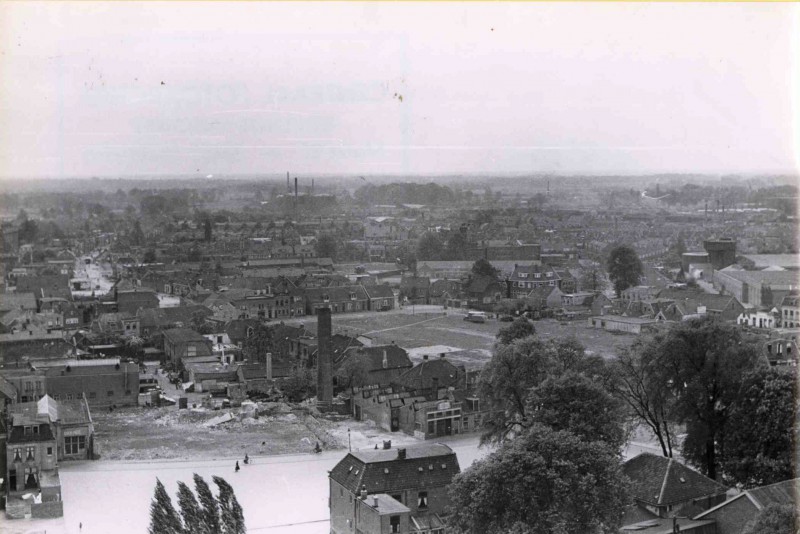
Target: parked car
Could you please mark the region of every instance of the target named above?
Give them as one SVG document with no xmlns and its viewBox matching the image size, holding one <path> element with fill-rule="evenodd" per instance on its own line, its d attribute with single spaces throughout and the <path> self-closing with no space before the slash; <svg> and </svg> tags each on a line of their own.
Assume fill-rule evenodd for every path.
<svg viewBox="0 0 800 534">
<path fill-rule="evenodd" d="M 487 318 L 486 313 L 477 311 L 469 311 L 463 320 L 476 323 L 485 323 Z"/>
<path fill-rule="evenodd" d="M 509 315 L 501 315 L 498 320 L 504 322 L 513 322 L 514 318 L 513 316 Z"/>
</svg>

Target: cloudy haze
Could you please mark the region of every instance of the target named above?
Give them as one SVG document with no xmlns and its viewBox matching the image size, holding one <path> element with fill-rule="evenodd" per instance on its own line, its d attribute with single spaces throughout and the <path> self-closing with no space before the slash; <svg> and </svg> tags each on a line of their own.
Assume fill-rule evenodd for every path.
<svg viewBox="0 0 800 534">
<path fill-rule="evenodd" d="M 531 4 L 298 3 L 38 3 L 4 3 L 0 8 L 0 176 L 222 175 L 294 172 L 354 174 L 520 172 L 797 172 L 792 96 L 798 94 L 798 6 L 782 4 Z"/>
</svg>

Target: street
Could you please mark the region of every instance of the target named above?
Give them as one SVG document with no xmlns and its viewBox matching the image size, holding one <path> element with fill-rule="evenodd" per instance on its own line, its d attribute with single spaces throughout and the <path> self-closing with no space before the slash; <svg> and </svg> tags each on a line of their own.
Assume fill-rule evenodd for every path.
<svg viewBox="0 0 800 534">
<path fill-rule="evenodd" d="M 221 476 L 231 484 L 244 511 L 248 532 L 265 532 L 285 534 L 324 534 L 328 533 L 328 471 L 346 455 L 346 451 L 333 451 L 316 454 L 251 457 L 251 465 L 244 465 L 240 457 L 240 473 L 234 471 L 236 458 L 206 461 L 116 462 L 64 462 L 60 467 L 64 513 L 64 520 L 32 521 L 16 521 L 0 520 L 0 531 L 10 534 L 39 532 L 73 534 L 145 533 L 149 523 L 149 508 L 157 477 L 161 480 L 176 504 L 177 481 L 183 481 L 193 487 L 192 476 L 194 472 L 203 477 L 216 492 L 211 479 L 213 475 Z M 478 436 L 470 435 L 446 440 L 457 454 L 462 470 L 487 453 L 487 449 L 478 447 Z"/>
</svg>

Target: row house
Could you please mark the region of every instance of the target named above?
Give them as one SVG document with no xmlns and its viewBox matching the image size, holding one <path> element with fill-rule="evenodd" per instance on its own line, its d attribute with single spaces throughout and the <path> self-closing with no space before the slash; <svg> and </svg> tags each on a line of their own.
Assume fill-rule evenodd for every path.
<svg viewBox="0 0 800 534">
<path fill-rule="evenodd" d="M 394 309 L 397 307 L 397 297 L 392 289 L 387 285 L 366 285 L 368 286 L 363 286 L 369 300 L 368 303 L 368 309 L 371 311 L 386 311 Z"/>
<path fill-rule="evenodd" d="M 368 294 L 364 287 L 359 285 L 354 286 L 319 288 L 313 288 L 305 290 L 306 302 L 306 314 L 311 315 L 316 315 L 319 308 L 330 307 L 332 313 L 353 313 L 367 311 L 370 309 L 370 299 Z"/>
<path fill-rule="evenodd" d="M 278 319 L 304 316 L 306 312 L 305 300 L 301 290 L 296 289 L 277 294 L 268 289 L 247 290 L 244 298 L 231 299 L 230 303 L 239 311 L 238 318 Z"/>
<path fill-rule="evenodd" d="M 780 325 L 785 328 L 793 328 L 800 327 L 800 297 L 796 291 L 792 291 L 781 300 L 780 307 Z"/>
</svg>

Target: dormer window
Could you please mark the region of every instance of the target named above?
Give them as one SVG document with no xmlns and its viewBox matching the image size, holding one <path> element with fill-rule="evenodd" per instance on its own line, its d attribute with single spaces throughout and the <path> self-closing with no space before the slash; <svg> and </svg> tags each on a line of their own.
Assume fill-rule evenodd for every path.
<svg viewBox="0 0 800 534">
<path fill-rule="evenodd" d="M 551 277 L 553 276 L 553 272 L 547 272 L 546 275 L 547 277 Z"/>
<path fill-rule="evenodd" d="M 537 279 L 541 277 L 541 273 L 537 273 L 539 272 L 535 273 L 534 274 L 534 278 L 538 278 Z"/>
<path fill-rule="evenodd" d="M 522 278 L 526 278 L 528 277 L 528 273 L 519 273 L 519 277 Z"/>
<path fill-rule="evenodd" d="M 356 293 L 350 293 L 350 299 L 352 300 L 356 300 L 357 298 Z"/>
</svg>

